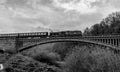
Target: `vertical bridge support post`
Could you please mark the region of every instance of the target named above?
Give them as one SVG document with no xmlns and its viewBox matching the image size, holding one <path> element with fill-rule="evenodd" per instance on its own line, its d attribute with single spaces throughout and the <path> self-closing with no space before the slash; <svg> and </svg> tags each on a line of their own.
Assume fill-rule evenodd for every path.
<svg viewBox="0 0 120 72">
<path fill-rule="evenodd" d="M 19 35 L 14 39 L 16 40 L 15 44 L 16 54 L 21 46 L 22 48 L 23 46 L 23 41 L 20 41 L 20 36 Z"/>
</svg>

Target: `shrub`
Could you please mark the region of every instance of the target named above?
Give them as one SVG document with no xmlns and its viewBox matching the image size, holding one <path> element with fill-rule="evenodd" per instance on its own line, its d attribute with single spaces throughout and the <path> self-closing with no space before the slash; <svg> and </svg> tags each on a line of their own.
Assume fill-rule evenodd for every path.
<svg viewBox="0 0 120 72">
<path fill-rule="evenodd" d="M 62 71 L 58 68 L 54 66 L 47 65 L 46 63 L 39 62 L 34 60 L 31 58 L 18 54 L 10 58 L 6 64 L 5 63 L 6 66 L 4 71 L 7 72 L 59 72 Z"/>
<path fill-rule="evenodd" d="M 33 57 L 33 59 L 34 59 L 40 62 L 46 63 L 50 65 L 54 65 L 58 66 L 57 63 L 57 61 L 60 61 L 60 56 L 56 53 L 46 51 L 42 51 L 44 52 L 41 52 Z"/>
<path fill-rule="evenodd" d="M 120 72 L 120 68 L 119 70 L 120 64 L 120 56 L 118 54 L 114 54 L 114 52 L 109 50 L 105 50 L 105 47 L 103 50 L 102 48 L 98 46 L 94 46 L 90 45 L 91 46 L 85 46 L 74 48 L 77 50 L 75 51 L 65 59 L 66 64 L 65 67 L 64 66 L 66 72 Z"/>
<path fill-rule="evenodd" d="M 36 46 L 29 49 L 25 50 L 21 52 L 24 56 L 27 56 L 32 57 L 40 53 L 41 52 L 46 51 L 51 52 L 52 46 L 53 48 L 54 43 L 49 43 L 51 44 L 45 44 Z"/>
<path fill-rule="evenodd" d="M 64 58 L 65 58 L 67 54 L 71 53 L 73 48 L 77 45 L 79 45 L 79 43 L 77 42 L 59 42 L 61 43 L 57 43 L 53 46 L 52 51 L 59 54 L 60 55 L 62 60 L 64 60 Z M 81 43 L 80 42 L 80 44 L 81 44 Z"/>
<path fill-rule="evenodd" d="M 0 63 L 5 63 L 12 55 L 7 53 L 4 53 L 0 54 Z"/>
</svg>

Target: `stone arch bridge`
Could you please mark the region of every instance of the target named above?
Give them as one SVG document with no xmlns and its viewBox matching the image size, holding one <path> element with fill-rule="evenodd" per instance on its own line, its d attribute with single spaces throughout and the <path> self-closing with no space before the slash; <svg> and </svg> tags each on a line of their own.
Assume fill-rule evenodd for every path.
<svg viewBox="0 0 120 72">
<path fill-rule="evenodd" d="M 23 37 L 14 37 L 0 38 L 0 49 L 3 50 L 9 50 L 15 52 L 19 52 L 33 47 L 39 45 L 48 43 L 59 42 L 80 42 L 89 44 L 93 44 L 103 46 L 109 47 L 109 48 L 120 51 L 119 46 L 120 48 L 120 37 L 119 35 L 115 35 L 113 36 L 88 36 L 72 37 L 54 37 L 50 38 L 52 37 L 48 38 L 50 37 L 45 38 L 35 37 L 29 38 L 31 37 L 27 37 L 21 38 Z"/>
</svg>

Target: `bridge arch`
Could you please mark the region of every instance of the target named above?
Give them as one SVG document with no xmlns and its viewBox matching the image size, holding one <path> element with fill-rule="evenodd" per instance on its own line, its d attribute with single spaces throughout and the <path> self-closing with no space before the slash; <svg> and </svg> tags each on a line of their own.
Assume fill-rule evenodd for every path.
<svg viewBox="0 0 120 72">
<path fill-rule="evenodd" d="M 94 41 L 87 40 L 81 39 L 45 39 L 47 40 L 43 40 L 39 42 L 33 43 L 29 45 L 23 47 L 19 49 L 18 48 L 18 52 L 22 52 L 23 51 L 34 47 L 40 45 L 49 43 L 62 42 L 80 42 L 89 44 L 93 44 L 103 46 L 108 47 L 113 50 L 118 51 L 120 51 L 120 49 L 117 47 L 103 43 Z"/>
</svg>

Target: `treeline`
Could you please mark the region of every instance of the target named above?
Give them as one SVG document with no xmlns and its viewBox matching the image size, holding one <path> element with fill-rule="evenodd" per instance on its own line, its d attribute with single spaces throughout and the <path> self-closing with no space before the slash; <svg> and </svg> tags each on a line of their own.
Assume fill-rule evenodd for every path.
<svg viewBox="0 0 120 72">
<path fill-rule="evenodd" d="M 90 28 L 86 28 L 83 34 L 84 35 L 90 36 L 93 35 L 91 36 L 95 35 L 93 36 L 107 35 L 119 35 L 120 33 L 120 12 L 114 12 L 116 13 L 109 14 L 108 17 L 104 18 L 101 22 L 94 25 Z"/>
</svg>

